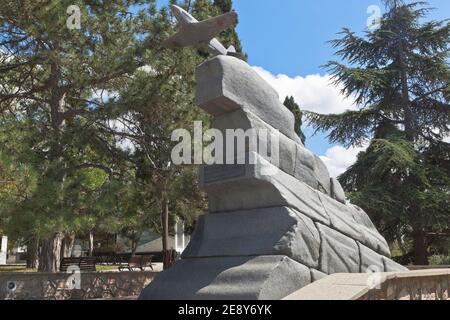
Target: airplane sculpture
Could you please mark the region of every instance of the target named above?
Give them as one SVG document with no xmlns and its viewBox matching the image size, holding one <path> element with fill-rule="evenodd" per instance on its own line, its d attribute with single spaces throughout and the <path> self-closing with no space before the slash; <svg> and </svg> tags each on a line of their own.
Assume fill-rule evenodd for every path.
<svg viewBox="0 0 450 320">
<path fill-rule="evenodd" d="M 234 11 L 233 11 L 200 22 L 185 10 L 175 5 L 171 5 L 173 13 L 180 24 L 181 28 L 179 32 L 163 42 L 163 46 L 169 48 L 184 47 L 193 46 L 200 49 L 205 49 L 215 55 L 231 55 L 236 56 L 236 50 L 232 45 L 227 49 L 214 37 L 221 32 L 231 27 L 237 23 L 238 14 Z"/>
</svg>

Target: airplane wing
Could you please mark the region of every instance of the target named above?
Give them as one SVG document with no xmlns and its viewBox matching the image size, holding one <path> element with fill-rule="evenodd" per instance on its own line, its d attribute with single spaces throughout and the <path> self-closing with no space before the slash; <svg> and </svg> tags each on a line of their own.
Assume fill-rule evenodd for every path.
<svg viewBox="0 0 450 320">
<path fill-rule="evenodd" d="M 172 36 L 164 41 L 163 40 L 162 46 L 167 48 L 171 49 L 182 46 L 181 40 L 182 42 L 183 38 L 183 35 L 179 33 L 177 33 Z"/>
<path fill-rule="evenodd" d="M 193 28 L 200 34 L 205 35 L 205 40 L 209 41 L 221 32 L 233 26 L 237 23 L 238 16 L 236 12 L 232 11 L 219 16 L 195 23 L 188 25 Z"/>
</svg>

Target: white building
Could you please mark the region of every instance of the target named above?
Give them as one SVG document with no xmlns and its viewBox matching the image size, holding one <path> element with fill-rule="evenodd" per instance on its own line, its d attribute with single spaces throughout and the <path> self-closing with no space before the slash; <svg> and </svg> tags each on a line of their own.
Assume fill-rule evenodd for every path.
<svg viewBox="0 0 450 320">
<path fill-rule="evenodd" d="M 8 240 L 7 236 L 0 236 L 0 265 L 6 265 L 7 257 L 7 246 Z"/>
</svg>

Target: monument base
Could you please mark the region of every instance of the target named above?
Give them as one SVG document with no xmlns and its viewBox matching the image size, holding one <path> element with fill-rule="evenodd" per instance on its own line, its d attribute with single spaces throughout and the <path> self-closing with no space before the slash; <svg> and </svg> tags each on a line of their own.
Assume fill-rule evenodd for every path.
<svg viewBox="0 0 450 320">
<path fill-rule="evenodd" d="M 313 273 L 308 267 L 296 262 L 285 256 L 259 256 L 257 257 L 222 257 L 180 260 L 173 267 L 157 276 L 147 288 L 141 293 L 140 300 L 278 300 L 283 298 L 312 282 Z"/>
</svg>

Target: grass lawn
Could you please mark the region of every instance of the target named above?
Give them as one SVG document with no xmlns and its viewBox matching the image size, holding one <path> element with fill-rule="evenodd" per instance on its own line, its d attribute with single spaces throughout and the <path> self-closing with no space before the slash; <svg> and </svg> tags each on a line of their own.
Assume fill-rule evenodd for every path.
<svg viewBox="0 0 450 320">
<path fill-rule="evenodd" d="M 24 265 L 4 265 L 0 266 L 0 272 L 16 272 L 20 273 L 37 272 L 37 270 L 35 269 L 29 269 Z M 97 265 L 95 269 L 99 272 L 114 271 L 118 271 L 118 265 Z"/>
<path fill-rule="evenodd" d="M 96 265 L 96 269 L 98 272 L 113 271 L 118 271 L 119 265 Z"/>
<path fill-rule="evenodd" d="M 26 265 L 1 265 L 0 268 L 0 272 L 17 272 L 24 273 L 31 272 L 35 272 L 38 270 L 34 269 L 30 269 L 26 268 Z"/>
</svg>

